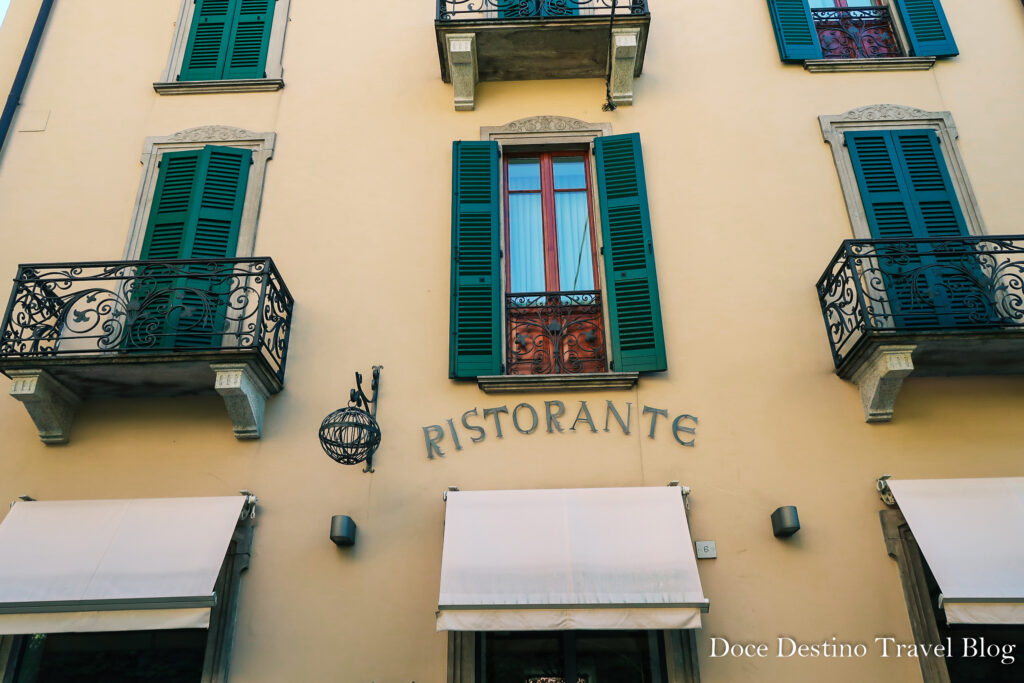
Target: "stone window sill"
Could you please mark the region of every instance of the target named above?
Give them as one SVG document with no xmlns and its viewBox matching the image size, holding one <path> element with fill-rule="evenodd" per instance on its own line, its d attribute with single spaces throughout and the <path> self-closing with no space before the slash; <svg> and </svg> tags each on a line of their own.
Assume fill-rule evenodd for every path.
<svg viewBox="0 0 1024 683">
<path fill-rule="evenodd" d="M 486 393 L 521 393 L 554 390 L 564 391 L 585 390 L 625 390 L 634 387 L 639 378 L 639 373 L 612 373 L 572 374 L 518 375 L 481 376 L 477 378 L 478 386 Z"/>
<path fill-rule="evenodd" d="M 152 85 L 157 94 L 166 95 L 200 94 L 207 93 L 236 93 L 277 91 L 284 87 L 283 79 L 267 79 L 262 79 L 208 80 L 202 81 L 183 81 L 157 82 Z"/>
<path fill-rule="evenodd" d="M 928 70 L 934 65 L 936 57 L 888 57 L 886 58 L 860 59 L 835 59 L 805 60 L 804 67 L 807 71 L 815 73 L 826 72 L 886 71 L 899 71 Z"/>
</svg>

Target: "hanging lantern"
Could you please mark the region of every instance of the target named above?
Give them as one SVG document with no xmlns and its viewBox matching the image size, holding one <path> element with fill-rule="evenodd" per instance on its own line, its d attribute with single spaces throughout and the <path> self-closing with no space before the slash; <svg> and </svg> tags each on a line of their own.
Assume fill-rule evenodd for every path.
<svg viewBox="0 0 1024 683">
<path fill-rule="evenodd" d="M 372 398 L 368 398 L 362 390 L 362 373 L 356 373 L 356 388 L 351 390 L 349 405 L 331 413 L 323 420 L 319 430 L 319 437 L 322 447 L 329 457 L 342 464 L 350 465 L 367 462 L 364 472 L 373 472 L 372 457 L 380 445 L 382 434 L 375 417 L 377 405 L 377 398 L 381 366 L 374 366 L 371 386 Z"/>
</svg>

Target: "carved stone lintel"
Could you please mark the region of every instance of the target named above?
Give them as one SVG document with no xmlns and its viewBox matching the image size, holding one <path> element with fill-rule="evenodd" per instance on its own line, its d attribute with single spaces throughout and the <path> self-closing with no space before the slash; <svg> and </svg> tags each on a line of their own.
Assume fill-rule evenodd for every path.
<svg viewBox="0 0 1024 683">
<path fill-rule="evenodd" d="M 223 397 L 230 417 L 233 423 L 235 437 L 239 439 L 258 439 L 261 435 L 265 404 L 270 391 L 247 363 L 215 363 L 210 366 L 216 375 L 215 389 Z"/>
<path fill-rule="evenodd" d="M 617 105 L 631 105 L 633 101 L 633 83 L 637 57 L 640 32 L 638 27 L 613 29 L 613 49 L 611 69 L 611 91 L 612 101 Z"/>
<path fill-rule="evenodd" d="M 475 88 L 478 78 L 476 39 L 475 34 L 450 34 L 446 36 L 449 64 L 454 93 L 454 106 L 457 111 L 473 110 L 475 106 Z"/>
<path fill-rule="evenodd" d="M 220 125 L 206 125 L 187 129 L 158 140 L 162 142 L 197 142 L 250 140 L 265 137 L 265 133 L 258 133 L 237 127 Z"/>
<path fill-rule="evenodd" d="M 6 371 L 12 380 L 10 395 L 24 404 L 38 430 L 40 438 L 45 444 L 63 444 L 69 440 L 70 429 L 76 408 L 80 402 L 80 398 L 43 369 L 19 369 Z"/>
<path fill-rule="evenodd" d="M 930 112 L 902 105 L 888 104 L 874 104 L 850 110 L 836 118 L 846 121 L 882 121 L 929 118 L 942 116 L 940 112 Z"/>
<path fill-rule="evenodd" d="M 884 345 L 875 349 L 850 379 L 858 386 L 867 423 L 892 421 L 895 402 L 903 381 L 913 370 L 912 355 L 916 345 Z"/>
</svg>

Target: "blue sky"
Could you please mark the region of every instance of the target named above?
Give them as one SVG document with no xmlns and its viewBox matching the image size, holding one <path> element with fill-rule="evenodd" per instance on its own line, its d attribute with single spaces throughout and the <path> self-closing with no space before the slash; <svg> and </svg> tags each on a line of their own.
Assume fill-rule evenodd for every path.
<svg viewBox="0 0 1024 683">
<path fill-rule="evenodd" d="M 0 0 L 0 22 L 1 24 L 6 13 L 10 0 Z"/>
</svg>

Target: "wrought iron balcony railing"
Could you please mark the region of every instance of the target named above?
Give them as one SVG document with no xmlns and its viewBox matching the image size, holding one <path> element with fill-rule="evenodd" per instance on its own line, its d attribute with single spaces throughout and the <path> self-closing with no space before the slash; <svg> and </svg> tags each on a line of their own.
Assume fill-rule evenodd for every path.
<svg viewBox="0 0 1024 683">
<path fill-rule="evenodd" d="M 255 352 L 279 380 L 283 380 L 293 300 L 271 258 L 145 261 L 33 264 L 19 266 L 4 319 L 0 341 L 0 361 L 78 356 L 205 352 L 235 350 Z"/>
<path fill-rule="evenodd" d="M 645 15 L 649 13 L 646 0 L 437 0 L 437 20 L 442 22 L 472 20 L 486 21 L 498 19 L 543 19 L 573 17 L 595 17 L 617 15 Z"/>
<path fill-rule="evenodd" d="M 811 11 L 824 58 L 829 59 L 854 59 L 896 57 L 903 56 L 893 25 L 888 7 L 871 7 L 869 8 L 840 8 L 812 9 Z"/>
<path fill-rule="evenodd" d="M 1024 235 L 991 237 L 975 236 L 952 239 L 901 239 L 845 240 L 816 285 L 835 365 L 839 367 L 861 341 L 870 336 L 978 332 L 1003 330 L 1024 333 Z"/>
<path fill-rule="evenodd" d="M 600 291 L 575 291 L 571 292 L 545 292 L 512 294 L 506 295 L 506 311 L 507 349 L 506 374 L 568 374 L 608 372 L 605 344 L 601 295 Z"/>
</svg>

